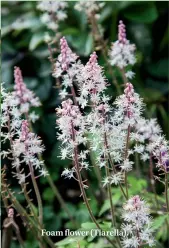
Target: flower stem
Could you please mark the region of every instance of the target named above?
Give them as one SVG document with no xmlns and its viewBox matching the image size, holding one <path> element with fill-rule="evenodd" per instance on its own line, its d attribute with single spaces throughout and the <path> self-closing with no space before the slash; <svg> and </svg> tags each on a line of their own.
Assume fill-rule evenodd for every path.
<svg viewBox="0 0 169 248">
<path fill-rule="evenodd" d="M 77 224 L 69 210 L 66 205 L 65 202 L 60 194 L 51 177 L 49 173 L 46 177 L 50 186 L 52 189 L 55 195 L 61 206 L 67 214 L 69 218 L 74 226 L 75 227 L 77 227 Z M 29 122 L 28 114 L 25 114 L 25 116 L 29 124 L 29 127 L 32 132 L 33 132 L 33 129 L 30 120 Z M 43 161 L 42 155 L 40 154 L 38 154 L 38 157 L 40 161 Z M 44 170 L 47 170 L 46 166 L 43 162 L 42 166 Z"/>
<path fill-rule="evenodd" d="M 34 231 L 34 233 L 36 232 L 38 233 L 37 238 L 39 241 L 41 245 L 41 247 L 46 247 L 46 245 L 44 243 L 43 238 L 46 241 L 51 248 L 56 248 L 55 244 L 52 241 L 47 235 L 42 236 L 40 235 L 41 233 L 41 228 L 37 225 L 35 220 L 30 217 L 25 210 L 16 199 L 7 187 L 7 191 L 9 196 L 12 203 L 15 207 L 17 211 L 20 215 L 24 217 L 24 220 L 28 223 L 29 227 L 31 224 L 31 226 Z"/>
<path fill-rule="evenodd" d="M 155 186 L 155 182 L 153 172 L 153 166 L 152 155 L 150 152 L 150 161 L 149 159 L 150 163 L 150 181 L 153 193 L 154 193 L 154 196 L 156 204 L 157 209 L 158 211 L 159 206 L 158 202 L 156 189 Z"/>
<path fill-rule="evenodd" d="M 116 224 L 116 221 L 115 216 L 113 203 L 112 199 L 111 188 L 110 184 L 107 184 L 108 195 L 109 197 L 111 209 L 112 220 L 112 224 L 115 228 Z M 106 176 L 109 177 L 110 175 L 109 169 L 107 164 L 107 166 L 105 168 L 106 172 Z"/>
<path fill-rule="evenodd" d="M 113 173 L 116 174 L 117 172 L 113 161 L 111 157 L 110 152 L 108 152 L 108 159 L 113 170 Z M 127 198 L 127 197 L 121 184 L 121 182 L 119 182 L 119 185 L 124 197 L 125 197 L 126 200 Z M 108 144 L 107 135 L 105 131 L 105 138 L 104 136 L 106 148 L 108 149 L 109 145 Z"/>
<path fill-rule="evenodd" d="M 165 195 L 166 201 L 167 211 L 169 214 L 169 202 L 168 189 L 168 175 L 165 171 Z"/>
<path fill-rule="evenodd" d="M 91 218 L 93 222 L 94 222 L 98 229 L 102 230 L 100 226 L 94 216 L 88 200 L 86 194 L 83 184 L 81 175 L 79 165 L 78 158 L 78 154 L 77 147 L 75 144 L 74 151 L 74 161 L 76 169 L 77 176 L 81 192 L 82 196 L 87 208 Z M 72 137 L 74 143 L 75 141 L 75 134 L 73 124 L 72 122 Z M 114 248 L 117 248 L 113 241 L 111 240 L 106 236 L 105 238 L 111 243 Z"/>
<path fill-rule="evenodd" d="M 125 149 L 124 160 L 126 160 L 128 156 L 129 141 L 130 137 L 130 126 L 129 124 L 127 131 L 126 145 Z M 128 182 L 127 177 L 127 173 L 125 170 L 125 180 L 124 178 L 125 182 L 126 192 L 127 200 L 129 198 L 128 189 Z"/>
<path fill-rule="evenodd" d="M 37 218 L 36 214 L 33 207 L 32 208 L 32 203 L 30 198 L 29 197 L 26 187 L 26 185 L 24 185 L 21 181 L 21 187 L 22 191 L 24 194 L 26 200 L 35 218 Z M 8 128 L 7 126 L 9 134 L 9 138 L 11 150 L 13 150 L 13 141 L 11 133 L 10 118 L 9 111 L 8 114 Z M 19 174 L 21 173 L 20 168 L 18 165 L 16 168 L 17 173 Z"/>
<path fill-rule="evenodd" d="M 121 94 L 121 90 L 116 78 L 112 69 L 107 58 L 108 58 L 107 53 L 108 53 L 107 50 L 106 43 L 103 38 L 103 37 L 100 32 L 99 29 L 97 21 L 95 17 L 95 13 L 92 13 L 89 18 L 91 24 L 93 37 L 94 37 L 94 40 L 96 44 L 95 43 L 96 50 L 97 48 L 97 43 L 99 43 L 99 48 L 101 48 L 101 51 L 106 63 L 108 67 L 109 73 L 111 74 L 113 81 L 112 79 L 112 84 L 114 84 L 114 86 L 115 86 L 118 93 L 119 94 Z"/>
<path fill-rule="evenodd" d="M 32 181 L 36 196 L 38 204 L 39 214 L 39 221 L 42 226 L 43 224 L 43 208 L 42 201 L 38 186 L 37 185 L 36 179 L 35 178 L 34 171 L 32 167 L 31 163 L 29 163 L 29 168 L 31 175 L 31 177 Z"/>
</svg>

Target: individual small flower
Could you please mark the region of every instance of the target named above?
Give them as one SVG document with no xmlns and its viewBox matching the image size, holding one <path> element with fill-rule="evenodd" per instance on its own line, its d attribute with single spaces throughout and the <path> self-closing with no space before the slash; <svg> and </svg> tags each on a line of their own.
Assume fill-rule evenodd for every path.
<svg viewBox="0 0 169 248">
<path fill-rule="evenodd" d="M 35 123 L 39 118 L 39 116 L 33 111 L 29 114 L 29 118 L 32 123 Z"/>
<path fill-rule="evenodd" d="M 70 179 L 74 177 L 74 175 L 73 175 L 75 171 L 73 170 L 75 169 L 71 169 L 65 168 L 61 175 L 62 176 L 66 176 L 64 177 Z"/>
<path fill-rule="evenodd" d="M 45 177 L 49 175 L 49 173 L 46 169 L 42 168 L 39 170 L 39 176 L 37 177 L 42 176 L 44 176 Z"/>
<path fill-rule="evenodd" d="M 127 171 L 127 172 L 132 170 L 132 165 L 135 163 L 131 161 L 128 160 L 130 159 L 125 159 L 127 160 L 124 160 L 123 164 L 120 166 L 123 171 Z"/>
<path fill-rule="evenodd" d="M 145 244 L 151 247 L 154 245 L 154 238 L 153 238 L 151 226 L 152 226 L 149 207 L 148 206 L 145 201 L 141 200 L 139 196 L 137 195 L 128 200 L 126 204 L 124 206 L 124 211 L 122 217 L 124 221 L 124 223 L 121 227 L 124 232 L 127 233 L 127 237 L 123 238 L 122 239 L 122 243 L 123 247 L 128 248 L 136 248 L 140 247 L 141 244 Z"/>
<path fill-rule="evenodd" d="M 19 184 L 24 184 L 26 179 L 26 177 L 25 173 L 20 173 L 12 172 L 13 176 L 13 177 L 17 179 Z"/>
<path fill-rule="evenodd" d="M 133 79 L 133 78 L 135 74 L 135 73 L 131 71 L 127 71 L 125 74 L 126 78 L 129 79 Z"/>
<path fill-rule="evenodd" d="M 68 94 L 66 90 L 67 89 L 64 89 L 60 91 L 59 96 L 62 98 L 60 99 L 65 99 Z"/>
<path fill-rule="evenodd" d="M 128 65 L 134 65 L 136 61 L 136 59 L 134 53 L 135 49 L 135 45 L 131 44 L 130 45 L 130 41 L 126 39 L 126 31 L 125 26 L 121 20 L 119 23 L 118 40 L 112 44 L 112 47 L 109 54 L 110 58 L 110 62 L 113 66 L 115 65 L 122 69 Z"/>
<path fill-rule="evenodd" d="M 144 152 L 144 146 L 142 145 L 138 145 L 136 144 L 134 148 L 134 151 L 141 154 Z"/>
<path fill-rule="evenodd" d="M 141 156 L 141 158 L 144 162 L 148 160 L 149 160 L 150 156 L 148 153 L 143 153 Z"/>
<path fill-rule="evenodd" d="M 67 156 L 68 152 L 67 148 L 62 148 L 61 151 L 61 159 L 64 160 Z"/>
<path fill-rule="evenodd" d="M 109 177 L 105 177 L 102 182 L 103 182 L 103 187 L 107 186 L 110 182 L 109 179 Z"/>
<path fill-rule="evenodd" d="M 110 180 L 110 184 L 114 184 L 117 185 L 122 182 L 123 178 L 122 173 L 119 172 L 113 175 L 111 175 Z"/>
</svg>

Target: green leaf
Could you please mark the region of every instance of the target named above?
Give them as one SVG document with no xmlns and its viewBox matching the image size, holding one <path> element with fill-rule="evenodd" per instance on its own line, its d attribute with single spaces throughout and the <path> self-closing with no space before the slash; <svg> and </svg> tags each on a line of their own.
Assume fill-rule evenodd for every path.
<svg viewBox="0 0 169 248">
<path fill-rule="evenodd" d="M 149 65 L 147 68 L 148 71 L 151 75 L 160 78 L 158 77 L 165 78 L 163 77 L 168 78 L 169 78 L 168 70 L 166 69 L 169 69 L 169 59 L 167 58 L 163 59 L 162 59 L 155 63 Z"/>
<path fill-rule="evenodd" d="M 168 46 L 169 38 L 169 27 L 167 27 L 167 29 L 162 40 L 160 44 L 160 51 L 166 46 Z"/>
<path fill-rule="evenodd" d="M 71 236 L 73 237 L 68 237 L 54 244 L 57 246 L 69 245 L 71 243 L 75 243 L 76 245 L 77 241 L 83 240 L 85 238 L 82 236 L 75 237 Z"/>
<path fill-rule="evenodd" d="M 121 192 L 119 188 L 113 188 L 112 191 L 112 196 L 113 204 L 116 205 L 119 201 L 121 197 Z M 99 213 L 99 217 L 100 216 L 107 211 L 110 210 L 110 200 L 108 199 L 106 200 L 105 200 L 103 205 Z"/>
<path fill-rule="evenodd" d="M 130 186 L 129 190 L 130 194 L 131 195 L 135 195 L 133 194 L 139 193 L 144 189 L 147 187 L 147 181 L 143 179 L 139 179 L 135 177 L 131 176 L 128 177 L 128 182 Z M 137 185 L 137 187 L 134 186 Z"/>
<path fill-rule="evenodd" d="M 1 32 L 1 36 L 2 38 L 10 33 L 12 29 L 11 25 L 7 26 L 2 27 Z"/>
<path fill-rule="evenodd" d="M 91 222 L 88 222 L 81 224 L 81 227 L 88 230 L 95 229 L 96 228 L 97 230 L 97 227 L 95 223 Z M 103 222 L 103 223 L 98 225 L 104 230 L 109 230 L 111 227 L 111 222 Z"/>
<path fill-rule="evenodd" d="M 41 84 L 38 85 L 40 86 L 36 89 L 35 90 L 36 95 L 39 97 L 41 101 L 44 101 L 48 99 L 52 85 L 52 82 L 49 77 L 45 77 L 47 78 L 42 78 L 41 80 Z"/>
<path fill-rule="evenodd" d="M 52 188 L 46 188 L 43 193 L 42 195 L 43 199 L 51 203 L 54 199 L 55 197 L 55 196 L 52 190 L 50 189 Z"/>
<path fill-rule="evenodd" d="M 154 230 L 158 230 L 161 226 L 162 228 L 162 226 L 167 218 L 168 217 L 167 213 L 166 215 L 158 216 L 158 217 L 154 219 L 152 229 Z"/>
<path fill-rule="evenodd" d="M 32 37 L 29 44 L 29 50 L 32 51 L 36 49 L 40 44 L 44 42 L 44 34 L 42 33 L 35 33 Z"/>
<path fill-rule="evenodd" d="M 97 228 L 96 224 L 92 222 L 88 222 L 81 224 L 81 226 L 82 228 L 91 230 L 92 229 Z"/>
<path fill-rule="evenodd" d="M 50 221 L 53 217 L 54 213 L 53 208 L 52 206 L 44 206 L 43 210 L 44 214 L 44 218 L 46 221 Z"/>
<path fill-rule="evenodd" d="M 110 5 L 105 6 L 105 7 L 101 12 L 99 19 L 100 24 L 101 23 L 107 19 L 110 17 L 108 16 L 111 16 L 114 11 L 113 5 L 112 4 Z"/>
<path fill-rule="evenodd" d="M 140 2 L 136 4 L 128 7 L 129 8 L 125 8 L 124 12 L 124 16 L 128 19 L 134 21 L 144 23 L 149 23 L 153 22 L 157 19 L 158 15 L 158 13 L 155 4 L 152 2 Z"/>
<path fill-rule="evenodd" d="M 89 56 L 91 54 L 93 47 L 93 38 L 92 34 L 89 34 L 87 38 L 85 46 L 85 50 L 84 54 L 85 56 Z"/>
<path fill-rule="evenodd" d="M 67 35 L 78 35 L 79 31 L 77 28 L 71 27 L 67 27 L 69 28 L 65 28 L 62 32 L 62 34 L 66 36 Z"/>
<path fill-rule="evenodd" d="M 99 213 L 99 217 L 100 216 L 108 210 L 110 209 L 110 200 L 107 199 L 107 201 L 106 199 Z"/>
<path fill-rule="evenodd" d="M 141 94 L 144 99 L 144 102 L 149 103 L 157 101 L 164 101 L 165 99 L 162 93 L 159 91 L 155 89 L 151 88 L 146 88 L 146 89 L 145 91 L 145 87 L 143 91 L 141 88 L 140 92 L 141 90 Z"/>
</svg>

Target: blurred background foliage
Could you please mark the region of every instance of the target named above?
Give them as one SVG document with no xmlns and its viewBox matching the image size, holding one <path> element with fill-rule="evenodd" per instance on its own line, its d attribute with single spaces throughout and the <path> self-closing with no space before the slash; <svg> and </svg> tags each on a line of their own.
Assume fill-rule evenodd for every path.
<svg viewBox="0 0 169 248">
<path fill-rule="evenodd" d="M 89 216 L 79 196 L 79 188 L 75 181 L 67 180 L 60 177 L 62 171 L 64 166 L 68 166 L 69 161 L 60 160 L 59 156 L 59 143 L 56 138 L 56 130 L 55 126 L 56 119 L 55 108 L 60 104 L 59 91 L 55 86 L 55 81 L 52 77 L 52 72 L 51 65 L 48 58 L 49 54 L 49 50 L 44 40 L 44 34 L 47 30 L 46 26 L 40 20 L 41 12 L 36 8 L 37 2 L 33 1 L 1 1 L 2 28 L 1 32 L 2 38 L 2 80 L 10 90 L 14 86 L 13 70 L 15 65 L 20 67 L 23 73 L 24 79 L 27 86 L 35 92 L 40 98 L 42 105 L 38 110 L 40 118 L 34 125 L 35 131 L 43 138 L 46 148 L 44 156 L 47 166 L 56 185 L 61 193 L 73 215 L 80 223 L 89 221 Z M 117 39 L 117 28 L 118 22 L 121 18 L 127 26 L 127 38 L 137 45 L 137 63 L 132 70 L 136 73 L 133 83 L 137 92 L 143 97 L 148 109 L 145 114 L 148 117 L 157 117 L 167 137 L 169 136 L 168 127 L 168 94 L 169 90 L 168 79 L 168 41 L 169 37 L 168 20 L 168 2 L 162 1 L 140 2 L 142 1 L 107 1 L 100 13 L 99 23 L 102 28 L 104 36 L 108 46 Z M 88 60 L 89 56 L 94 51 L 94 44 L 90 27 L 86 17 L 85 13 L 81 13 L 74 9 L 75 2 L 69 1 L 67 11 L 68 17 L 65 21 L 61 22 L 59 28 L 59 32 L 67 38 L 69 44 L 73 51 L 79 55 L 84 63 Z M 44 210 L 45 228 L 48 230 L 61 230 L 66 227 L 72 228 L 66 215 L 60 207 L 45 179 L 41 178 L 39 182 L 44 204 Z M 91 200 L 91 204 L 95 214 L 102 216 L 109 207 L 105 202 L 101 209 L 95 198 Z M 146 182 L 143 178 L 142 180 L 134 182 L 137 186 L 133 195 L 147 187 Z M 97 182 L 91 173 L 89 173 L 89 178 L 92 182 L 93 191 L 97 194 Z M 28 247 L 37 247 L 36 242 L 31 236 L 26 238 Z M 107 92 L 114 98 L 117 96 L 117 91 L 111 84 Z M 105 67 L 105 62 L 100 51 L 96 51 L 99 56 L 99 64 Z M 166 240 L 167 235 L 162 228 L 159 239 Z M 120 195 L 117 189 L 117 194 L 114 194 L 114 200 L 118 203 L 120 199 Z M 115 74 L 122 89 L 122 82 L 117 70 Z M 165 220 L 161 218 L 157 223 L 157 228 L 160 228 Z M 111 75 L 106 71 L 107 78 L 111 81 Z M 103 243 L 98 243 L 97 248 L 102 247 Z M 135 176 L 130 178 L 135 181 Z M 74 247 L 70 243 L 68 247 Z M 23 200 L 21 195 L 19 200 Z M 151 199 L 151 192 L 149 196 Z M 15 187 L 17 191 L 17 185 Z"/>
</svg>

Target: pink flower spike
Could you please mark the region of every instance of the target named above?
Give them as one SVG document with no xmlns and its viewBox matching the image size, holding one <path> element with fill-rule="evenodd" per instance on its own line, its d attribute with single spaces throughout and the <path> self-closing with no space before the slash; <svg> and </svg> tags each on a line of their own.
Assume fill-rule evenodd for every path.
<svg viewBox="0 0 169 248">
<path fill-rule="evenodd" d="M 8 218 L 13 218 L 14 214 L 14 209 L 13 208 L 9 208 L 8 213 Z"/>
<path fill-rule="evenodd" d="M 69 48 L 66 40 L 64 36 L 63 38 L 60 39 L 60 43 L 61 53 L 62 59 L 61 64 L 62 62 L 62 68 L 63 70 L 67 70 L 68 69 L 69 61 L 68 54 L 68 50 Z"/>
<path fill-rule="evenodd" d="M 66 37 L 62 37 L 60 40 L 61 57 L 61 66 L 63 71 L 67 71 L 69 66 L 71 62 L 75 62 L 78 57 L 77 55 L 73 53 L 69 47 L 65 38 Z"/>
<path fill-rule="evenodd" d="M 126 99 L 127 111 L 127 116 L 130 118 L 132 115 L 133 114 L 131 109 L 132 109 L 131 107 L 134 102 L 135 104 L 134 90 L 133 85 L 130 83 L 126 83 L 126 86 L 124 91 Z"/>
<path fill-rule="evenodd" d="M 118 29 L 118 39 L 120 43 L 125 44 L 126 44 L 127 39 L 126 38 L 126 29 L 124 23 L 123 25 L 123 21 L 120 20 L 119 22 Z"/>
<path fill-rule="evenodd" d="M 41 105 L 38 97 L 35 97 L 35 94 L 30 90 L 27 87 L 23 80 L 22 73 L 19 67 L 14 67 L 14 75 L 15 83 L 14 90 L 15 88 L 14 95 L 18 101 L 19 106 L 20 104 L 20 109 L 21 113 L 28 113 L 30 109 L 31 106 L 37 107 Z"/>
<path fill-rule="evenodd" d="M 22 122 L 21 131 L 21 140 L 24 141 L 27 139 L 29 132 L 29 125 L 27 120 L 23 120 Z"/>
<path fill-rule="evenodd" d="M 98 55 L 97 57 L 96 52 L 93 52 L 90 56 L 90 58 L 87 64 L 87 65 L 91 64 L 89 65 L 94 66 L 97 64 L 97 59 Z"/>
<path fill-rule="evenodd" d="M 24 94 L 27 90 L 23 80 L 22 73 L 20 69 L 20 68 L 15 66 L 14 69 L 14 74 L 15 84 L 14 89 L 15 87 L 16 94 L 20 99 L 21 102 L 25 102 L 27 100 L 25 99 L 24 98 Z"/>
</svg>

